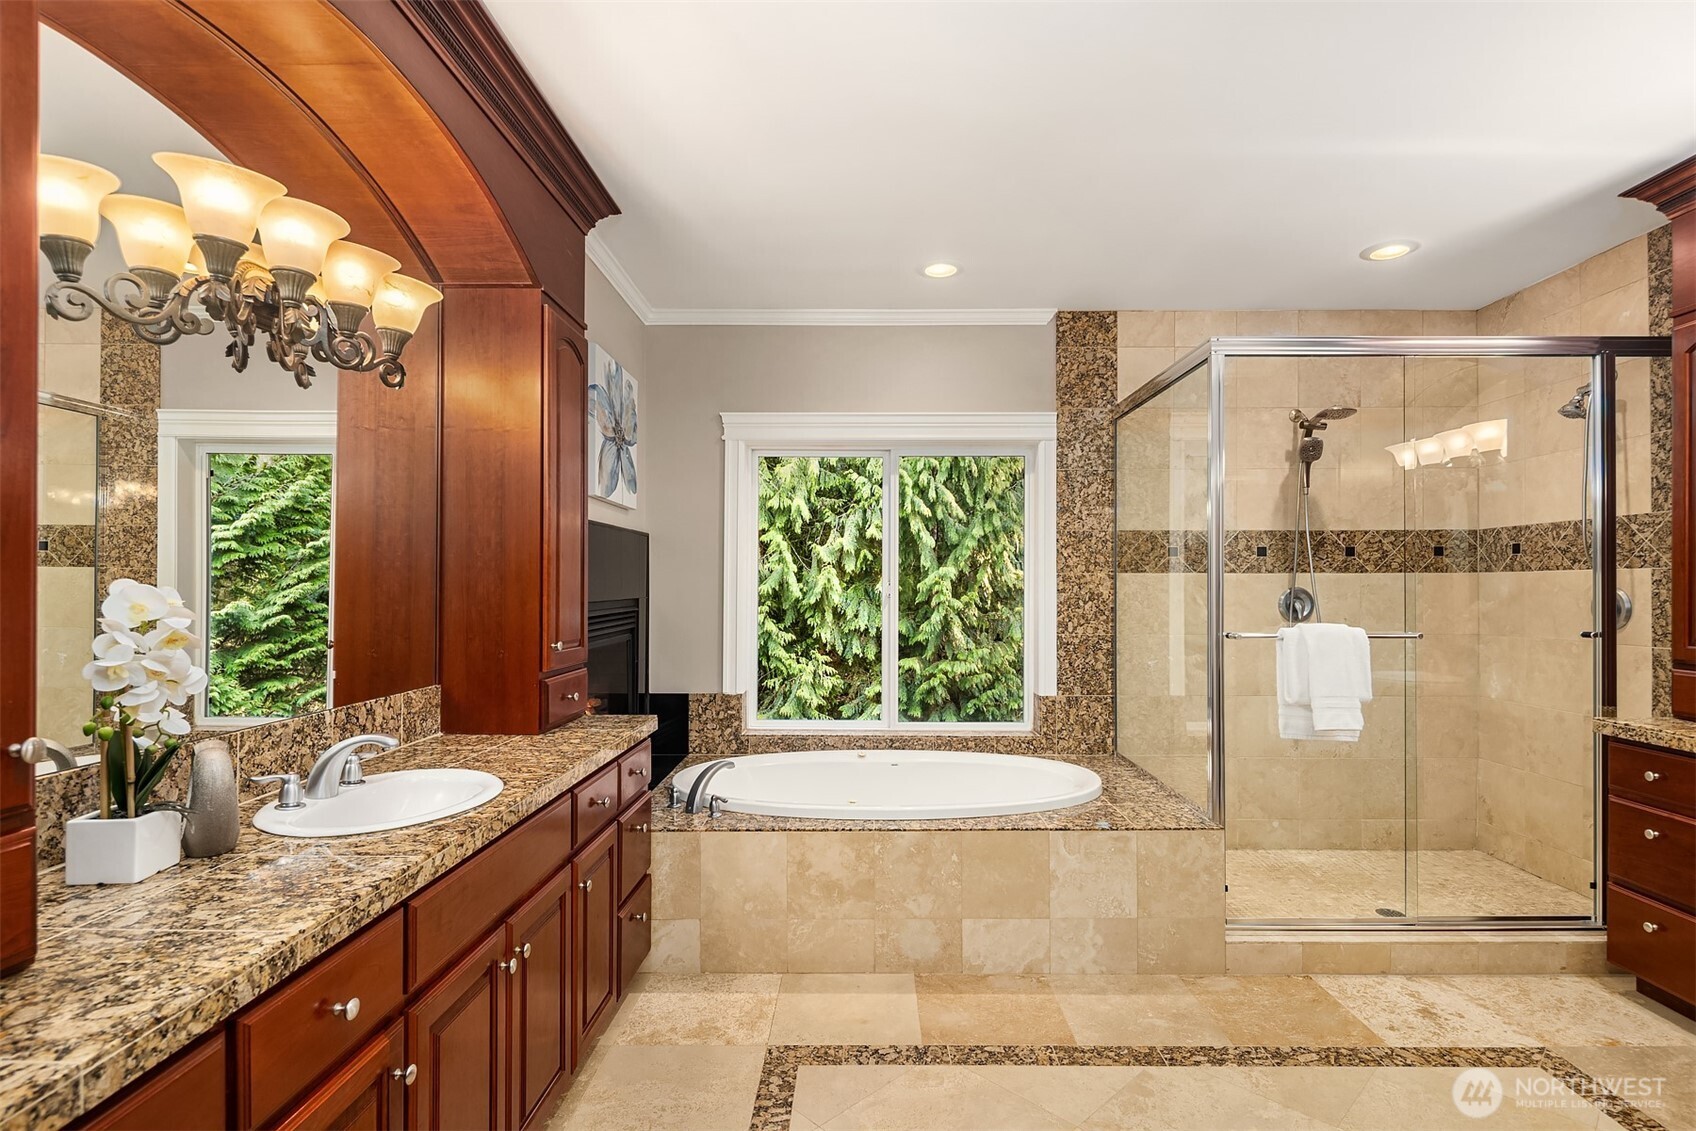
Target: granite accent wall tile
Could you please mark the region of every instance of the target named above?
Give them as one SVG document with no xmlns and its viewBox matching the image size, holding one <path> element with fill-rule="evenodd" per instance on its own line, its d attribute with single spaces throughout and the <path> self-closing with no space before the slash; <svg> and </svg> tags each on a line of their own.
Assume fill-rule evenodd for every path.
<svg viewBox="0 0 1696 1131">
<path fill-rule="evenodd" d="M 1109 470 L 1113 467 L 1113 435 L 1110 406 L 1098 406 L 1060 409 L 1057 414 L 1056 463 L 1058 467 Z"/>
<path fill-rule="evenodd" d="M 730 757 L 745 752 L 742 726 L 743 700 L 740 695 L 708 693 L 688 695 L 688 743 L 690 756 Z"/>
<path fill-rule="evenodd" d="M 1062 409 L 1072 409 L 1111 405 L 1116 397 L 1117 372 L 1117 351 L 1111 348 L 1091 347 L 1072 347 L 1061 344 L 1056 349 L 1056 406 Z"/>
<path fill-rule="evenodd" d="M 1666 512 L 1616 516 L 1616 558 L 1618 568 L 1666 568 L 1671 566 L 1671 514 Z"/>
<path fill-rule="evenodd" d="M 1653 335 L 1670 335 L 1672 328 L 1672 227 L 1669 223 L 1647 233 L 1647 250 L 1649 333 Z"/>
<path fill-rule="evenodd" d="M 128 326 L 103 312 L 100 330 L 100 402 L 128 410 L 127 414 L 107 416 L 101 421 L 97 460 L 97 489 L 99 493 L 97 576 L 98 591 L 104 593 L 110 582 L 123 576 L 153 583 L 157 576 L 157 412 L 160 402 L 160 349 L 137 338 Z"/>
<path fill-rule="evenodd" d="M 91 568 L 95 566 L 95 526 L 91 524 L 43 524 L 37 527 L 37 565 L 49 567 L 76 567 Z"/>
<path fill-rule="evenodd" d="M 1065 647 L 1058 650 L 1057 665 L 1057 690 L 1061 696 L 1110 696 L 1113 692 L 1113 636 L 1096 634 L 1087 636 L 1077 635 L 1067 641 Z"/>
<path fill-rule="evenodd" d="M 1056 315 L 1056 348 L 1088 348 L 1117 349 L 1118 344 L 1117 311 L 1059 311 Z"/>
</svg>

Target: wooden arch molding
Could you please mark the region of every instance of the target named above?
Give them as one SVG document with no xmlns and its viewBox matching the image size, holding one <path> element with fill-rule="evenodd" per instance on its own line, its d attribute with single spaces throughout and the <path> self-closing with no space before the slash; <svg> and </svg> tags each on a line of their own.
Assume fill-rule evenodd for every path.
<svg viewBox="0 0 1696 1131">
<path fill-rule="evenodd" d="M 407 268 L 443 284 L 522 285 L 536 282 L 527 258 L 483 179 L 423 97 L 351 21 L 326 0 L 39 0 L 39 18 L 135 81 L 183 118 L 231 160 L 285 182 L 291 195 L 323 204 L 350 221 L 352 239 L 394 253 Z"/>
</svg>

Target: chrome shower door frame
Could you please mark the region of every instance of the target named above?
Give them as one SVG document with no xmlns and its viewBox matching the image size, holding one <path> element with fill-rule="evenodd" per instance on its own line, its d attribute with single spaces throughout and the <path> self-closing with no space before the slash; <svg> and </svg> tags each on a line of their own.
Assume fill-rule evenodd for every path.
<svg viewBox="0 0 1696 1131">
<path fill-rule="evenodd" d="M 1208 817 L 1225 826 L 1224 642 L 1229 632 L 1223 624 L 1225 515 L 1225 381 L 1229 359 L 1265 357 L 1509 357 L 1589 358 L 1590 364 L 1589 460 L 1584 475 L 1596 537 L 1591 538 L 1593 609 L 1592 714 L 1610 714 L 1615 707 L 1617 629 L 1612 615 L 1616 541 L 1613 481 L 1607 472 L 1614 458 L 1614 388 L 1617 359 L 1671 357 L 1671 338 L 1653 336 L 1461 337 L 1348 336 L 1347 337 L 1215 337 L 1194 348 L 1118 402 L 1109 421 L 1112 426 L 1206 364 L 1208 368 L 1206 651 L 1209 756 Z M 1604 746 L 1600 735 L 1593 735 L 1593 904 L 1591 917 L 1420 916 L 1416 906 L 1408 918 L 1376 922 L 1352 919 L 1227 919 L 1232 928 L 1389 930 L 1406 929 L 1568 929 L 1601 926 L 1605 921 L 1603 871 L 1605 792 Z M 1416 811 L 1414 751 L 1406 752 L 1408 799 Z M 1113 672 L 1117 703 L 1118 663 Z M 1403 848 L 1413 858 L 1418 845 Z"/>
</svg>

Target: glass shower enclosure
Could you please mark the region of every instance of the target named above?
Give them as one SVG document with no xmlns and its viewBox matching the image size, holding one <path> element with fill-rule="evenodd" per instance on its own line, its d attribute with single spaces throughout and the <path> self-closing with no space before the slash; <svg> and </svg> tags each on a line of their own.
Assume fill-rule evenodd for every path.
<svg viewBox="0 0 1696 1131">
<path fill-rule="evenodd" d="M 1213 338 L 1125 398 L 1116 408 L 1115 665 L 1118 750 L 1225 826 L 1228 918 L 1236 925 L 1581 925 L 1602 919 L 1597 877 L 1601 751 L 1591 716 L 1616 710 L 1647 714 L 1666 689 L 1655 632 L 1669 549 L 1662 431 L 1652 425 L 1666 338 L 1288 338 Z M 1275 641 L 1280 627 L 1305 620 L 1354 624 L 1369 633 L 1373 688 L 1358 735 L 1313 737 L 1279 697 Z"/>
</svg>

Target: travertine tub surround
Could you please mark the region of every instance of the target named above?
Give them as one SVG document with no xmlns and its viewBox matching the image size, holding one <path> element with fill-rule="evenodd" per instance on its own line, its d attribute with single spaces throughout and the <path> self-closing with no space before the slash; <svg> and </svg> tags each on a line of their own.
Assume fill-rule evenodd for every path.
<svg viewBox="0 0 1696 1131">
<path fill-rule="evenodd" d="M 656 831 L 653 839 L 654 945 L 645 970 L 683 973 L 1216 973 L 1224 971 L 1224 835 L 1218 830 L 1062 830 L 959 829 L 920 831 Z"/>
<path fill-rule="evenodd" d="M 60 1126 L 97 1104 L 499 836 L 652 732 L 656 721 L 646 716 L 592 716 L 539 736 L 432 736 L 370 758 L 372 771 L 454 766 L 485 770 L 502 778 L 506 789 L 490 803 L 457 817 L 390 832 L 320 840 L 271 837 L 253 829 L 249 820 L 260 798 L 244 803 L 242 834 L 232 855 L 186 862 L 137 885 L 67 889 L 58 867 L 40 873 L 40 952 L 33 966 L 0 982 L 0 1128 Z"/>
</svg>

